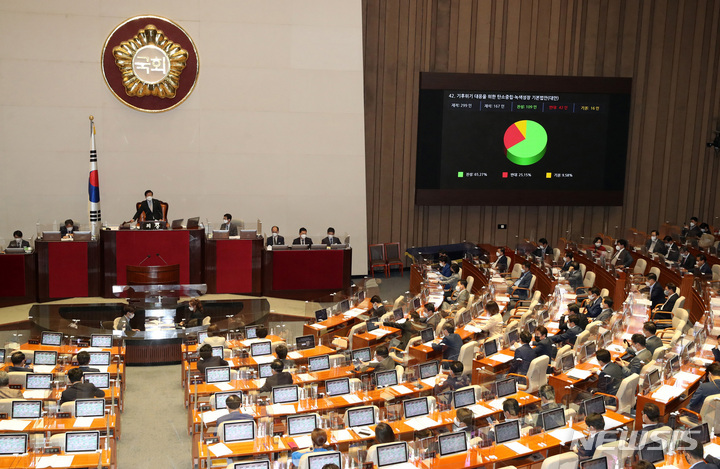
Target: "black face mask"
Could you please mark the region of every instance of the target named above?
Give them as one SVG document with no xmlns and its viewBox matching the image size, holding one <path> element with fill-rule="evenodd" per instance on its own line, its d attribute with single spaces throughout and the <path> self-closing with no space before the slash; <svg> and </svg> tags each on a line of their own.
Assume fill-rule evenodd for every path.
<svg viewBox="0 0 720 469">
<path fill-rule="evenodd" d="M 535 336 L 534 340 L 537 342 L 541 341 L 541 338 L 539 336 Z"/>
</svg>

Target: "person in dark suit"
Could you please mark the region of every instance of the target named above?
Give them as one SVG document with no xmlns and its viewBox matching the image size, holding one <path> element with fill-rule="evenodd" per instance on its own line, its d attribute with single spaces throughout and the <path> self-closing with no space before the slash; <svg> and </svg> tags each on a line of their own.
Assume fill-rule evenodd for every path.
<svg viewBox="0 0 720 469">
<path fill-rule="evenodd" d="M 123 305 L 123 315 L 120 319 L 115 329 L 116 330 L 127 332 L 138 331 L 138 329 L 133 329 L 131 325 L 131 321 L 135 315 L 135 307 L 131 305 Z"/>
<path fill-rule="evenodd" d="M 623 373 L 622 369 L 618 364 L 613 362 L 609 351 L 604 349 L 599 349 L 596 353 L 596 357 L 601 367 L 598 373 L 597 391 L 605 394 L 616 395 L 623 378 Z"/>
<path fill-rule="evenodd" d="M 637 433 L 635 441 L 640 448 L 647 443 L 647 438 L 646 434 L 651 431 L 656 430 L 664 426 L 664 423 L 660 422 L 661 413 L 658 407 L 656 404 L 648 402 L 644 404 L 642 411 L 641 410 L 642 428 Z"/>
<path fill-rule="evenodd" d="M 90 354 L 86 351 L 80 351 L 77 355 L 78 368 L 82 370 L 84 373 L 89 372 L 100 372 L 100 369 L 91 367 L 88 366 L 90 362 Z"/>
<path fill-rule="evenodd" d="M 456 311 L 462 308 L 467 306 L 469 299 L 469 292 L 467 289 L 467 280 L 462 279 L 457 282 L 455 287 L 455 291 L 451 297 L 447 301 L 442 304 L 441 308 L 444 310 Z"/>
<path fill-rule="evenodd" d="M 309 245 L 313 244 L 313 242 L 311 238 L 307 237 L 307 229 L 303 227 L 302 226 L 299 230 L 299 237 L 298 237 L 294 239 L 292 244 L 295 245 Z"/>
<path fill-rule="evenodd" d="M 601 314 L 602 310 L 602 299 L 600 296 L 601 290 L 597 287 L 594 286 L 589 289 L 588 298 L 585 300 L 584 305 L 586 313 L 586 317 L 589 319 L 595 319 Z"/>
<path fill-rule="evenodd" d="M 23 248 L 30 247 L 30 243 L 27 241 L 22 239 L 23 235 L 22 231 L 17 230 L 13 233 L 14 239 L 6 246 L 9 248 Z"/>
<path fill-rule="evenodd" d="M 535 351 L 533 349 L 530 345 L 532 338 L 531 334 L 528 331 L 524 330 L 519 335 L 522 345 L 515 350 L 514 354 L 514 358 L 510 365 L 509 373 L 514 373 L 522 375 L 527 375 L 530 364 L 536 357 Z"/>
<path fill-rule="evenodd" d="M 223 223 L 220 228 L 222 230 L 229 230 L 229 236 L 238 236 L 238 229 L 236 225 L 232 221 L 232 216 L 229 212 L 223 215 Z"/>
<path fill-rule="evenodd" d="M 553 254 L 553 250 L 550 246 L 546 238 L 541 238 L 538 242 L 538 246 L 532 253 L 535 257 L 544 258 L 544 256 Z"/>
<path fill-rule="evenodd" d="M 359 370 L 362 374 L 372 368 L 374 372 L 394 370 L 397 364 L 389 355 L 388 346 L 382 345 L 376 348 L 374 359 L 366 365 L 362 366 Z"/>
<path fill-rule="evenodd" d="M 266 245 L 268 246 L 283 245 L 285 244 L 284 237 L 279 234 L 279 227 L 274 225 L 271 229 L 271 236 L 267 238 Z"/>
<path fill-rule="evenodd" d="M 546 326 L 538 326 L 535 331 L 535 336 L 533 351 L 536 358 L 546 354 L 549 357 L 551 361 L 556 357 L 557 350 L 551 339 L 547 337 L 548 332 Z"/>
<path fill-rule="evenodd" d="M 451 362 L 450 369 L 452 375 L 448 377 L 442 383 L 434 385 L 434 391 L 436 395 L 447 389 L 454 391 L 465 387 L 471 384 L 469 374 L 464 374 L 464 365 L 458 361 Z"/>
<path fill-rule="evenodd" d="M 496 252 L 497 258 L 495 262 L 493 263 L 493 267 L 501 273 L 505 273 L 507 271 L 508 261 L 504 248 L 500 247 Z"/>
<path fill-rule="evenodd" d="M 691 254 L 686 246 L 680 246 L 680 258 L 678 261 L 678 265 L 679 267 L 688 271 L 692 271 L 695 267 L 696 261 L 695 257 Z"/>
<path fill-rule="evenodd" d="M 444 277 L 448 277 L 452 274 L 451 269 L 450 261 L 447 255 L 442 254 L 439 258 L 439 270 L 440 274 Z"/>
<path fill-rule="evenodd" d="M 404 350 L 411 338 L 418 335 L 422 330 L 426 328 L 425 324 L 421 323 L 419 314 L 415 311 L 412 311 L 409 315 L 409 319 L 402 323 L 393 322 L 389 321 L 385 321 L 383 325 L 387 327 L 393 327 L 402 331 L 400 341 L 396 348 Z"/>
<path fill-rule="evenodd" d="M 569 269 L 574 259 L 574 254 L 570 251 L 566 251 L 563 258 L 563 266 L 561 267 L 561 271 L 566 273 Z"/>
<path fill-rule="evenodd" d="M 583 287 L 583 277 L 581 269 L 580 271 L 579 263 L 575 261 L 571 261 L 567 271 L 563 274 L 565 278 L 568 282 L 573 291 Z"/>
<path fill-rule="evenodd" d="M 568 318 L 567 322 L 568 330 L 560 334 L 555 335 L 549 338 L 555 343 L 562 343 L 567 342 L 574 346 L 575 341 L 577 337 L 583 330 L 578 326 L 579 320 L 578 316 L 575 314 L 571 314 Z"/>
<path fill-rule="evenodd" d="M 661 285 L 657 281 L 657 275 L 651 272 L 647 275 L 646 280 L 646 285 L 648 289 L 648 296 L 651 302 L 651 309 L 653 309 L 660 304 L 664 303 L 665 297 Z"/>
<path fill-rule="evenodd" d="M 373 295 L 370 300 L 370 303 L 372 308 L 369 312 L 371 317 L 375 317 L 379 318 L 388 312 L 387 311 L 380 296 L 378 295 Z"/>
<path fill-rule="evenodd" d="M 602 298 L 601 307 L 602 308 L 601 313 L 594 319 L 597 321 L 604 322 L 604 323 L 610 320 L 613 314 L 613 309 L 612 309 L 614 302 L 610 296 L 605 296 L 607 297 Z"/>
<path fill-rule="evenodd" d="M 458 359 L 463 342 L 461 337 L 454 331 L 454 325 L 446 323 L 443 327 L 441 334 L 442 340 L 438 343 L 431 344 L 434 351 L 438 351 L 442 350 L 444 360 L 449 360 L 453 361 Z"/>
<path fill-rule="evenodd" d="M 584 314 L 580 313 L 580 307 L 575 303 L 571 303 L 573 304 L 568 305 L 568 314 L 561 317 L 558 328 L 562 332 L 566 331 L 570 327 L 566 324 L 570 315 L 576 315 L 578 320 L 576 324 L 581 330 L 585 330 L 589 322 L 588 318 Z"/>
<path fill-rule="evenodd" d="M 590 413 L 585 420 L 589 434 L 587 438 L 580 440 L 580 444 L 576 447 L 578 456 L 581 462 L 592 458 L 598 446 L 618 440 L 617 433 L 610 431 L 605 431 L 605 421 L 603 415 L 598 413 Z"/>
<path fill-rule="evenodd" d="M 645 249 L 647 253 L 655 253 L 664 255 L 667 253 L 667 249 L 663 241 L 659 238 L 659 234 L 658 230 L 651 230 L 650 238 L 645 244 Z"/>
<path fill-rule="evenodd" d="M 284 363 L 280 360 L 275 359 L 271 364 L 272 375 L 268 377 L 262 387 L 260 387 L 257 391 L 261 393 L 264 392 L 271 392 L 273 387 L 293 384 L 292 374 L 288 372 L 284 371 Z"/>
<path fill-rule="evenodd" d="M 677 262 L 679 258 L 679 250 L 672 237 L 668 235 L 663 238 L 665 245 L 666 250 L 665 257 L 667 261 Z"/>
<path fill-rule="evenodd" d="M 718 459 L 709 454 L 708 454 L 707 458 L 704 457 L 704 449 L 703 444 L 696 440 L 694 445 L 691 445 L 693 449 L 686 449 L 684 452 L 684 457 L 690 469 L 718 469 L 717 463 L 720 462 Z M 713 463 L 706 462 L 706 459 Z"/>
<path fill-rule="evenodd" d="M 15 351 L 11 356 L 11 366 L 8 367 L 7 372 L 32 372 L 32 368 L 26 365 L 26 358 L 25 354 L 21 351 Z"/>
<path fill-rule="evenodd" d="M 713 273 L 711 267 L 707 262 L 707 258 L 704 254 L 700 254 L 697 259 L 697 267 L 694 269 L 693 274 L 698 277 L 705 278 L 703 279 L 708 279 L 712 278 Z"/>
<path fill-rule="evenodd" d="M 323 238 L 321 242 L 321 243 L 326 245 L 329 246 L 333 244 L 342 244 L 340 239 L 339 238 L 335 236 L 335 230 L 332 226 L 327 229 L 327 237 Z"/>
<path fill-rule="evenodd" d="M 628 268 L 634 261 L 633 257 L 627 249 L 628 244 L 627 240 L 623 239 L 619 239 L 616 244 L 617 251 L 611 260 L 611 264 L 621 268 Z"/>
<path fill-rule="evenodd" d="M 708 374 L 708 381 L 701 384 L 692 396 L 688 405 L 688 409 L 696 412 L 700 411 L 705 400 L 709 396 L 720 394 L 720 363 L 714 362 L 707 366 L 706 370 Z"/>
<path fill-rule="evenodd" d="M 74 232 L 78 231 L 78 227 L 74 225 L 73 219 L 67 219 L 64 223 L 60 228 L 60 233 L 62 238 L 72 238 Z"/>
<path fill-rule="evenodd" d="M 106 396 L 102 389 L 98 389 L 93 383 L 87 382 L 82 382 L 83 372 L 80 368 L 74 368 L 67 371 L 67 376 L 71 384 L 62 392 L 61 397 L 60 404 L 78 399 L 95 398 L 101 398 Z"/>
<path fill-rule="evenodd" d="M 153 194 L 152 190 L 145 190 L 145 199 L 141 202 L 139 207 L 133 217 L 132 222 L 139 220 L 142 213 L 145 213 L 145 221 L 164 220 L 161 204 L 161 201 L 153 198 Z"/>
<path fill-rule="evenodd" d="M 673 283 L 669 282 L 665 285 L 664 294 L 666 296 L 666 300 L 655 308 L 652 318 L 656 320 L 668 320 L 672 318 L 671 312 L 674 308 L 676 301 L 680 298 L 676 291 L 676 287 Z"/>
<path fill-rule="evenodd" d="M 284 365 L 284 369 L 289 369 L 294 367 L 295 365 L 294 361 L 290 359 L 287 359 L 288 349 L 286 344 L 282 343 L 277 345 L 275 349 L 275 353 L 278 360 L 282 361 Z"/>
<path fill-rule="evenodd" d="M 700 228 L 699 221 L 697 217 L 691 217 L 689 224 L 684 226 L 681 232 L 681 236 L 683 239 L 690 238 L 698 238 L 703 234 Z"/>
<path fill-rule="evenodd" d="M 236 395 L 229 395 L 226 400 L 226 405 L 228 412 L 228 414 L 219 417 L 216 422 L 217 428 L 224 422 L 231 421 L 235 421 L 252 420 L 255 418 L 251 415 L 240 412 L 240 408 L 242 403 L 242 399 Z"/>
<path fill-rule="evenodd" d="M 513 298 L 517 300 L 524 300 L 528 298 L 530 285 L 532 280 L 532 274 L 530 270 L 531 264 L 530 262 L 525 262 L 522 267 L 522 272 L 520 276 L 508 289 L 507 293 Z"/>
<path fill-rule="evenodd" d="M 636 333 L 632 335 L 631 340 L 630 348 L 634 349 L 634 356 L 623 368 L 624 377 L 633 374 L 640 374 L 642 368 L 652 360 L 652 355 L 646 347 L 646 340 L 643 334 Z"/>
<path fill-rule="evenodd" d="M 197 368 L 204 378 L 206 368 L 213 367 L 228 366 L 228 362 L 223 359 L 223 358 L 212 355 L 212 346 L 209 344 L 205 344 L 200 347 L 199 352 L 199 359 L 197 363 Z"/>
</svg>

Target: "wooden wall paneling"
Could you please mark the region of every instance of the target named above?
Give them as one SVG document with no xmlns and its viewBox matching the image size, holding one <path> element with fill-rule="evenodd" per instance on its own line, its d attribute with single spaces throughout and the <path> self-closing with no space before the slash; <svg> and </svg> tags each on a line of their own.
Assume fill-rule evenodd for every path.
<svg viewBox="0 0 720 469">
<path fill-rule="evenodd" d="M 533 25 L 533 40 L 535 44 L 534 52 L 531 56 L 531 67 L 532 73 L 539 75 L 545 75 L 549 74 L 549 51 L 551 47 L 551 37 L 556 37 L 556 34 L 550 34 L 553 20 L 552 11 L 556 2 L 552 1 L 549 5 L 544 5 L 545 2 L 536 2 L 534 6 L 534 14 L 537 19 Z"/>
<path fill-rule="evenodd" d="M 406 113 L 406 107 L 402 103 L 412 102 L 412 91 L 408 86 L 408 72 L 409 64 L 412 60 L 409 43 L 410 3 L 406 0 L 398 2 L 397 54 L 395 58 L 396 66 L 396 82 L 397 94 L 395 102 L 395 110 L 393 126 L 394 149 L 393 154 L 393 176 L 391 187 L 392 214 L 390 220 L 390 230 L 386 239 L 390 241 L 398 241 L 401 235 L 405 209 L 409 200 L 405 200 L 407 194 L 411 191 L 409 178 L 405 177 L 408 172 L 405 167 L 408 161 L 405 149 L 406 123 L 413 121 L 413 115 Z"/>
<path fill-rule="evenodd" d="M 472 69 L 471 61 L 473 56 L 472 51 L 472 46 L 475 42 L 473 17 L 474 2 L 460 1 L 457 10 L 457 21 L 456 26 L 458 39 L 456 43 L 454 54 L 456 64 L 455 71 L 462 73 L 469 73 Z"/>
<path fill-rule="evenodd" d="M 448 23 L 448 37 L 447 50 L 448 70 L 454 70 L 459 71 L 458 48 L 458 44 L 460 37 L 458 31 L 459 14 L 460 6 L 458 0 L 447 0 L 449 4 Z"/>
<path fill-rule="evenodd" d="M 494 2 L 478 2 L 474 11 L 474 17 L 475 31 L 473 36 L 474 52 L 472 73 L 490 73 L 491 65 L 493 61 L 493 55 L 492 40 L 496 24 L 492 19 L 496 3 Z"/>
<path fill-rule="evenodd" d="M 449 71 L 449 55 L 450 33 L 450 0 L 437 0 L 437 8 L 435 13 L 437 20 L 434 26 L 434 36 L 436 47 L 434 53 L 432 66 L 434 71 L 443 72 Z"/>
</svg>

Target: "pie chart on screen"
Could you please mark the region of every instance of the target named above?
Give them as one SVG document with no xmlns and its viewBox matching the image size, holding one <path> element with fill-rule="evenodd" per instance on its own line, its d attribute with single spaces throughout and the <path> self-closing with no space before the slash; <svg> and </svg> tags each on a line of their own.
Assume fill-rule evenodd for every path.
<svg viewBox="0 0 720 469">
<path fill-rule="evenodd" d="M 514 163 L 523 166 L 531 165 L 541 160 L 546 151 L 548 138 L 546 130 L 537 122 L 530 120 L 522 120 L 515 123 L 508 127 L 504 135 L 504 146 L 506 155 L 509 160 Z"/>
</svg>

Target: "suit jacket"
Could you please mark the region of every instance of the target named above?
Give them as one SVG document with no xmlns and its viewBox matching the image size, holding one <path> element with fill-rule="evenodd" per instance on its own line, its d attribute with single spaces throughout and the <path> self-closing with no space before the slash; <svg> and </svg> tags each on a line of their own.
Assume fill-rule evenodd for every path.
<svg viewBox="0 0 720 469">
<path fill-rule="evenodd" d="M 667 299 L 662 305 L 659 310 L 661 311 L 665 311 L 670 312 L 673 310 L 675 303 L 679 297 L 678 293 L 674 293 L 667 297 Z"/>
<path fill-rule="evenodd" d="M 579 326 L 575 325 L 574 327 L 570 328 L 566 331 L 564 333 L 560 334 L 550 337 L 551 341 L 555 343 L 570 342 L 568 343 L 574 344 L 577 337 L 583 330 Z"/>
<path fill-rule="evenodd" d="M 593 319 L 598 317 L 602 312 L 602 299 L 598 296 L 589 306 L 585 306 L 587 311 L 586 316 Z"/>
<path fill-rule="evenodd" d="M 656 253 L 666 255 L 667 249 L 663 241 L 659 239 L 654 242 L 654 247 L 652 240 L 648 239 L 645 244 L 646 251 L 649 253 Z"/>
<path fill-rule="evenodd" d="M 454 308 L 455 307 L 458 309 L 464 307 L 466 307 L 469 300 L 469 293 L 467 289 L 466 288 L 459 292 L 453 304 Z"/>
<path fill-rule="evenodd" d="M 654 354 L 655 350 L 656 350 L 664 345 L 663 344 L 662 340 L 658 337 L 654 335 L 646 339 L 646 348 L 651 352 L 649 353 Z"/>
<path fill-rule="evenodd" d="M 503 255 L 496 260 L 495 264 L 495 268 L 501 273 L 503 273 L 507 271 L 507 260 L 508 262 L 507 256 Z"/>
<path fill-rule="evenodd" d="M 385 327 L 391 327 L 396 328 L 401 330 L 401 335 L 400 342 L 397 347 L 404 350 L 411 338 L 419 334 L 421 330 L 426 329 L 425 325 L 421 324 L 416 324 L 409 320 L 407 320 L 401 324 L 394 322 L 384 322 Z"/>
<path fill-rule="evenodd" d="M 301 237 L 298 237 L 294 239 L 292 244 L 294 245 L 298 245 L 302 244 L 308 245 L 313 244 L 312 238 L 306 237 L 303 244 Z"/>
<path fill-rule="evenodd" d="M 629 376 L 629 375 L 634 373 L 639 375 L 643 367 L 651 361 L 652 355 L 650 351 L 646 348 L 635 354 L 635 355 L 630 361 L 628 367 L 624 369 L 625 376 Z"/>
<path fill-rule="evenodd" d="M 258 389 L 258 392 L 268 392 L 272 391 L 272 388 L 276 386 L 293 385 L 293 380 L 292 375 L 288 372 L 284 371 L 277 374 L 274 373 L 266 379 L 265 383 L 262 387 Z"/>
<path fill-rule="evenodd" d="M 326 237 L 322 239 L 321 243 L 329 246 L 331 244 L 342 244 L 341 239 L 334 235 L 331 243 L 329 237 Z"/>
<path fill-rule="evenodd" d="M 439 280 L 439 283 L 444 285 L 445 290 L 453 290 L 457 284 L 457 283 L 460 279 L 460 274 L 458 273 L 453 273 L 451 276 L 443 278 Z"/>
<path fill-rule="evenodd" d="M 634 260 L 632 256 L 627 249 L 623 249 L 623 250 L 616 254 L 612 259 L 616 259 L 615 265 L 618 267 L 622 267 L 627 268 L 632 264 Z"/>
<path fill-rule="evenodd" d="M 568 271 L 570 266 L 571 262 L 565 262 L 562 267 L 561 270 L 561 271 L 566 272 Z"/>
<path fill-rule="evenodd" d="M 595 319 L 595 320 L 603 322 L 607 321 L 611 318 L 613 314 L 613 310 L 611 309 L 604 309 Z"/>
<path fill-rule="evenodd" d="M 61 237 L 65 237 L 68 233 L 67 229 L 65 226 L 61 226 L 60 229 L 60 231 Z M 80 227 L 73 225 L 73 229 L 72 233 L 78 232 L 79 228 Z"/>
<path fill-rule="evenodd" d="M 665 256 L 667 260 L 675 262 L 677 262 L 679 258 L 679 250 L 677 246 L 678 245 L 672 244 L 672 245 L 669 250 L 666 247 L 666 252 Z"/>
<path fill-rule="evenodd" d="M 611 362 L 600 371 L 598 382 L 598 391 L 610 395 L 616 395 L 616 394 L 623 379 L 623 369 L 617 363 Z"/>
<path fill-rule="evenodd" d="M 115 330 L 123 331 L 128 332 L 132 332 L 132 328 L 130 322 L 130 321 L 124 314 L 120 319 Z"/>
<path fill-rule="evenodd" d="M 712 269 L 710 265 L 706 262 L 700 267 L 695 269 L 694 274 L 695 275 L 701 277 L 712 277 Z"/>
<path fill-rule="evenodd" d="M 197 367 L 198 371 L 202 374 L 204 380 L 205 369 L 209 367 L 213 367 L 228 366 L 228 362 L 223 359 L 219 357 L 214 356 L 206 360 L 200 359 L 197 362 Z"/>
<path fill-rule="evenodd" d="M 532 254 L 537 257 L 541 257 L 545 255 L 553 255 L 553 248 L 549 245 L 545 248 L 544 252 L 542 246 L 538 246 L 533 252 Z"/>
<path fill-rule="evenodd" d="M 688 407 L 691 411 L 699 412 L 701 409 L 706 397 L 718 394 L 720 394 L 720 380 L 710 381 L 700 384 L 690 400 Z"/>
<path fill-rule="evenodd" d="M 223 422 L 234 421 L 250 420 L 254 420 L 254 417 L 251 415 L 242 413 L 238 411 L 232 411 L 225 415 L 219 417 L 216 422 L 216 426 L 219 427 Z"/>
<path fill-rule="evenodd" d="M 588 460 L 592 458 L 597 447 L 610 442 L 617 441 L 617 434 L 612 431 L 601 431 L 584 440 L 581 439 L 578 448 L 578 456 L 580 460 Z"/>
<path fill-rule="evenodd" d="M 453 333 L 443 338 L 440 343 L 436 344 L 432 344 L 432 348 L 436 351 L 443 350 L 443 359 L 448 360 L 457 360 L 459 356 L 460 350 L 463 344 L 461 337 L 457 333 Z"/>
<path fill-rule="evenodd" d="M 397 364 L 392 358 L 388 356 L 388 357 L 379 362 L 371 361 L 368 365 L 364 366 L 360 369 L 360 372 L 365 372 L 372 368 L 374 372 L 387 371 L 394 370 Z"/>
<path fill-rule="evenodd" d="M 463 388 L 471 384 L 470 375 L 466 374 L 458 376 L 451 375 L 441 384 L 437 384 L 434 388 L 435 394 L 438 394 L 448 388 L 453 391 Z"/>
<path fill-rule="evenodd" d="M 278 234 L 277 239 L 276 241 L 275 239 L 272 235 L 267 238 L 266 243 L 267 246 L 281 245 L 285 245 L 284 237 Z"/>
<path fill-rule="evenodd" d="M 451 276 L 452 274 L 451 265 L 450 267 L 449 263 L 446 263 L 441 270 L 440 273 L 442 276 L 447 277 Z"/>
<path fill-rule="evenodd" d="M 97 388 L 94 384 L 87 382 L 75 382 L 64 391 L 63 390 L 61 397 L 60 404 L 78 399 L 93 398 L 97 398 L 104 397 L 105 395 L 104 391 Z"/>
<path fill-rule="evenodd" d="M 697 237 L 699 238 L 702 234 L 702 233 L 698 225 L 694 225 L 696 226 L 685 228 L 683 228 L 681 234 L 684 237 Z"/>
<path fill-rule="evenodd" d="M 438 313 L 437 310 L 434 314 L 425 320 L 425 324 L 430 327 L 432 327 L 434 331 L 437 327 L 439 323 L 442 318 L 442 316 L 439 311 Z"/>
<path fill-rule="evenodd" d="M 83 373 L 87 373 L 100 372 L 100 369 L 95 368 L 84 365 L 82 366 L 78 366 L 79 369 L 83 371 Z"/>
<path fill-rule="evenodd" d="M 535 342 L 535 346 L 533 349 L 536 358 L 546 354 L 552 361 L 556 357 L 557 349 L 550 338 L 546 337 L 538 342 Z"/>
<path fill-rule="evenodd" d="M 649 296 L 651 303 L 651 308 L 654 309 L 658 305 L 664 303 L 665 299 L 663 289 L 661 285 L 656 281 L 650 288 L 649 292 Z"/>
<path fill-rule="evenodd" d="M 581 270 L 575 270 L 566 274 L 566 278 L 568 281 L 571 288 L 575 290 L 583 286 L 583 278 Z"/>
<path fill-rule="evenodd" d="M 514 358 L 511 363 L 509 372 L 523 375 L 527 375 L 528 370 L 531 362 L 536 356 L 534 351 L 529 344 L 523 344 L 514 351 Z"/>
<path fill-rule="evenodd" d="M 139 220 L 141 213 L 145 212 L 145 216 L 147 221 L 156 220 L 163 220 L 163 216 L 161 204 L 161 201 L 153 198 L 152 201 L 153 208 L 151 211 L 146 199 L 142 201 L 139 208 L 133 217 L 134 220 Z"/>
<path fill-rule="evenodd" d="M 234 223 L 230 222 L 231 223 L 223 223 L 220 228 L 222 230 L 228 230 L 229 232 L 229 236 L 237 236 L 238 234 L 238 229 L 236 225 Z"/>
<path fill-rule="evenodd" d="M 694 256 L 693 255 L 688 253 L 687 257 L 683 259 L 684 258 L 680 258 L 679 265 L 679 267 L 683 268 L 689 271 L 692 271 L 695 267 L 696 260 Z"/>
<path fill-rule="evenodd" d="M 485 324 L 481 326 L 481 330 L 486 331 L 491 338 L 494 335 L 501 334 L 503 327 L 504 323 L 502 315 L 498 313 L 490 317 L 490 318 Z"/>
<path fill-rule="evenodd" d="M 515 298 L 523 300 L 528 298 L 530 285 L 532 280 L 532 273 L 528 270 L 517 280 L 515 282 L 511 288 L 510 292 Z M 525 290 L 516 290 L 512 287 L 517 287 Z"/>
<path fill-rule="evenodd" d="M 17 239 L 13 239 L 8 245 L 7 247 L 10 248 L 21 248 L 30 247 L 30 243 L 27 241 L 22 239 L 18 240 Z"/>
</svg>

